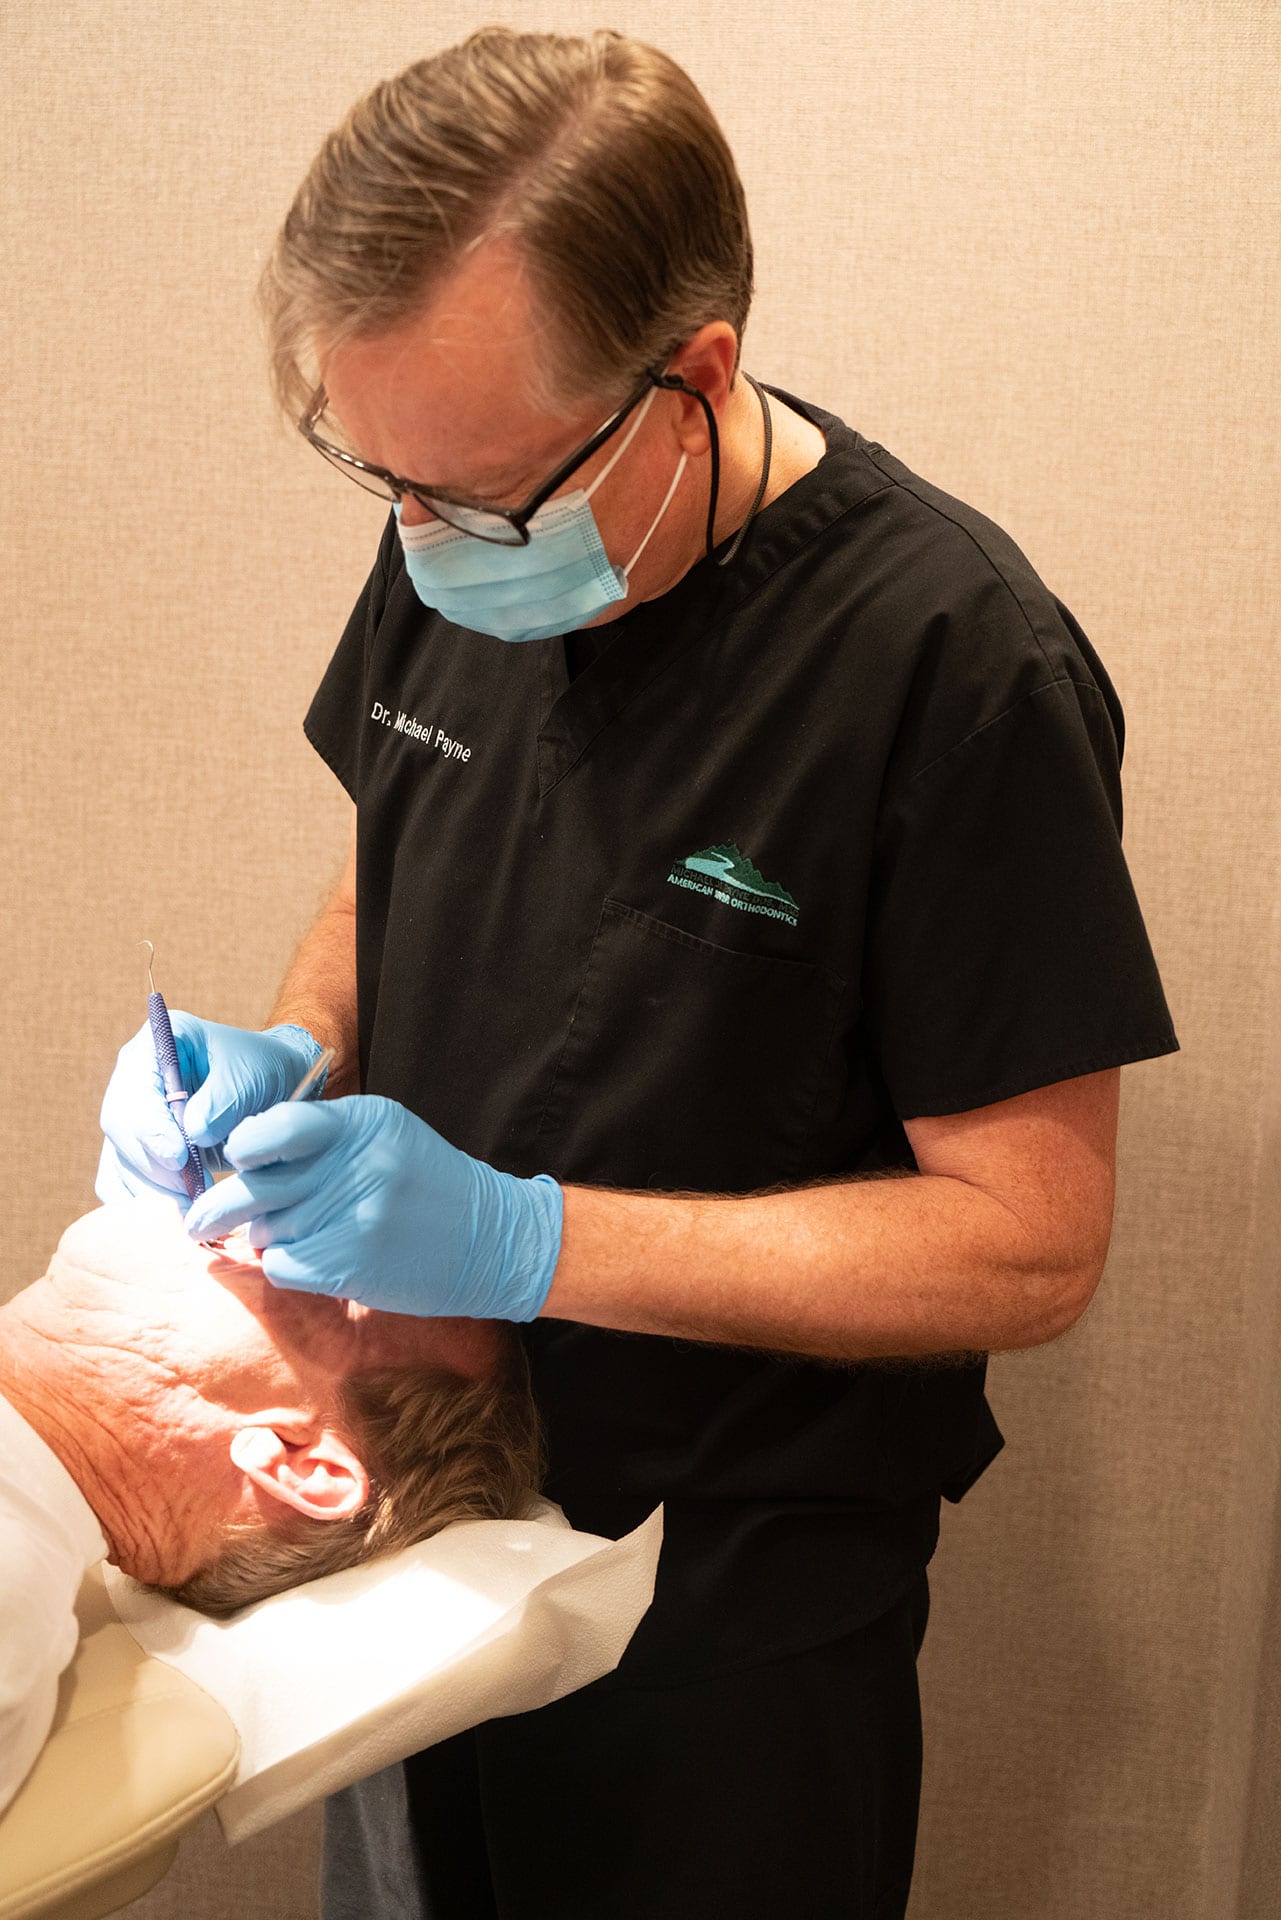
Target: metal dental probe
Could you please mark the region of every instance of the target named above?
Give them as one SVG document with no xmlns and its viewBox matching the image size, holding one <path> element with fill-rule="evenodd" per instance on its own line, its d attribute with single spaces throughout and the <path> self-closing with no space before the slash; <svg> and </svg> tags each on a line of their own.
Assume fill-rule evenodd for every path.
<svg viewBox="0 0 1281 1920">
<path fill-rule="evenodd" d="M 188 1151 L 188 1157 L 180 1171 L 188 1197 L 193 1201 L 206 1190 L 208 1179 L 199 1149 L 188 1137 L 182 1122 L 188 1097 L 182 1078 L 175 1041 L 165 1000 L 155 986 L 153 974 L 154 946 L 149 940 L 144 940 L 139 943 L 149 949 L 147 1012 L 164 1087 L 164 1096 Z"/>
<path fill-rule="evenodd" d="M 288 1097 L 290 1102 L 305 1098 L 314 1084 L 321 1075 L 332 1063 L 336 1056 L 336 1050 L 331 1047 L 324 1049 L 303 1076 Z"/>
</svg>

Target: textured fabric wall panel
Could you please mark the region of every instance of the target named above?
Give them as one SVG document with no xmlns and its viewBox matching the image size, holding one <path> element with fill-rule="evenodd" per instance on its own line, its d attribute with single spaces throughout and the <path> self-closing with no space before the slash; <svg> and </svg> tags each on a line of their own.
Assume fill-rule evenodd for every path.
<svg viewBox="0 0 1281 1920">
<path fill-rule="evenodd" d="M 512 3 L 507 23 L 577 31 L 607 20 L 667 47 L 706 89 L 737 151 L 753 210 L 759 289 L 745 349 L 750 371 L 832 407 L 911 466 L 1000 521 L 1081 621 L 1115 679 L 1127 713 L 1126 846 L 1184 1051 L 1125 1073 L 1120 1197 L 1110 1266 L 1090 1314 L 1064 1342 L 993 1361 L 990 1392 L 1010 1446 L 960 1509 L 947 1509 L 922 1668 L 928 1749 L 913 1920 L 1218 1919 L 1276 1909 L 1277 1698 L 1256 1688 L 1274 1660 L 1278 1433 L 1275 1255 L 1279 1011 L 1272 982 L 1281 840 L 1277 395 L 1281 17 L 1268 0 L 1077 0 L 1011 7 L 996 0 L 818 0 L 805 11 Z M 184 7 L 121 0 L 49 10 L 14 0 L 0 14 L 0 200 L 6 223 L 3 520 L 7 932 L 3 1156 L 6 1290 L 32 1277 L 65 1222 L 91 1202 L 98 1102 L 117 1047 L 144 1016 L 137 938 L 151 937 L 170 1004 L 252 1024 L 264 1018 L 282 966 L 340 863 L 348 807 L 297 725 L 370 559 L 381 515 L 272 422 L 250 293 L 271 234 L 320 137 L 367 84 L 490 17 L 457 3 Z M 147 1914 L 305 1913 L 314 1827 L 261 1860 L 193 1838 Z"/>
<path fill-rule="evenodd" d="M 1269 997 L 1260 1039 L 1262 1094 L 1257 1112 L 1251 1177 L 1243 1183 L 1248 1194 L 1248 1262 L 1252 1281 L 1244 1315 L 1239 1418 L 1231 1422 L 1240 1466 L 1223 1558 L 1229 1572 L 1222 1615 L 1222 1684 L 1212 1752 L 1213 1793 L 1204 1828 L 1219 1858 L 1207 1867 L 1206 1883 L 1231 1889 L 1234 1866 L 1240 1869 L 1240 1920 L 1264 1920 L 1281 1905 L 1281 1836 L 1276 1813 L 1281 1800 L 1281 1512 L 1281 1475 L 1275 1468 L 1281 1445 L 1281 1409 L 1277 1388 L 1281 1333 L 1281 1289 L 1277 1284 L 1281 1238 L 1281 884 L 1275 884 L 1272 936 L 1264 965 Z M 1249 1795 L 1245 1809 L 1229 1798 L 1230 1784 L 1245 1774 Z M 1243 1814 L 1247 1825 L 1235 1860 L 1229 1848 Z"/>
</svg>

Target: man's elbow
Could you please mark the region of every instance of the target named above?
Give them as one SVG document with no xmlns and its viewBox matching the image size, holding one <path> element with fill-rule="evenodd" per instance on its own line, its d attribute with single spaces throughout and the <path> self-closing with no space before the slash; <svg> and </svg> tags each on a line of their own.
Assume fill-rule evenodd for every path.
<svg viewBox="0 0 1281 1920">
<path fill-rule="evenodd" d="M 1104 1271 L 1110 1242 L 1110 1219 L 1105 1232 L 1094 1237 L 1088 1249 L 1056 1262 L 1047 1275 L 1046 1295 L 1048 1303 L 1042 1328 L 1028 1344 L 1044 1344 L 1060 1337 L 1077 1324 L 1091 1303 Z"/>
<path fill-rule="evenodd" d="M 1113 1196 L 1111 1189 L 1091 1206 L 1032 1217 L 1003 1200 L 998 1202 L 1007 1216 L 1002 1239 L 1010 1304 L 1018 1297 L 1014 1336 L 1007 1344 L 1029 1347 L 1050 1342 L 1068 1332 L 1084 1314 L 1094 1296 L 1106 1264 L 1112 1230 Z"/>
</svg>

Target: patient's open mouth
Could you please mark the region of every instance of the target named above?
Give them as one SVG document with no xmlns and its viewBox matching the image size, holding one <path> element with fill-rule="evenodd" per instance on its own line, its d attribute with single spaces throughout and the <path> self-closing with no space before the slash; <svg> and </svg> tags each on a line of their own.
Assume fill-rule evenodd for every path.
<svg viewBox="0 0 1281 1920">
<path fill-rule="evenodd" d="M 238 1253 L 239 1249 L 248 1245 L 248 1226 L 243 1224 L 230 1230 L 224 1235 L 199 1242 L 202 1247 L 221 1252 L 226 1250 L 229 1245 L 233 1245 L 233 1253 Z"/>
</svg>

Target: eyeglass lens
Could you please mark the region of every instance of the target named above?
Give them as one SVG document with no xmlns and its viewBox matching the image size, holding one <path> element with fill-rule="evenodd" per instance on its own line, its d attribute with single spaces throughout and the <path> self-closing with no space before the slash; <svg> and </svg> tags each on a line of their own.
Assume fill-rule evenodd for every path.
<svg viewBox="0 0 1281 1920">
<path fill-rule="evenodd" d="M 495 544 L 523 545 L 521 533 L 501 514 L 491 510 L 414 494 L 415 499 L 437 517 L 453 527 Z M 366 490 L 388 501 L 395 501 L 399 494 L 382 477 L 338 457 L 319 444 L 317 448 L 330 465 Z"/>
</svg>

